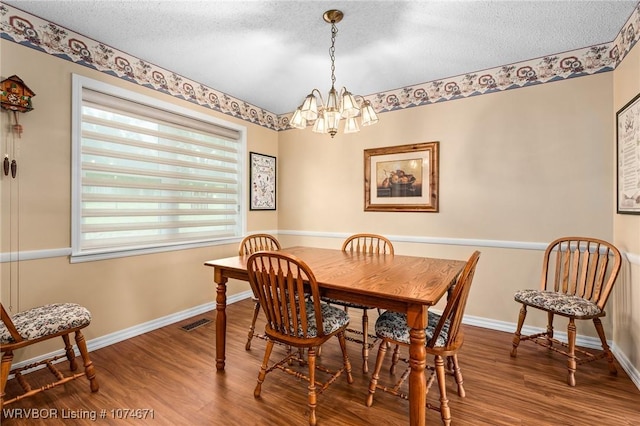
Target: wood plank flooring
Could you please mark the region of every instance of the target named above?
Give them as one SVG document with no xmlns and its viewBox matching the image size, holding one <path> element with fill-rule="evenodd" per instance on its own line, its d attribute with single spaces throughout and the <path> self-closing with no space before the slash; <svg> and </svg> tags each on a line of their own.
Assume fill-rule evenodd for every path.
<svg viewBox="0 0 640 426">
<path fill-rule="evenodd" d="M 251 351 L 245 351 L 246 332 L 251 316 L 252 302 L 245 300 L 228 307 L 227 367 L 224 373 L 217 373 L 215 367 L 215 321 L 187 333 L 179 327 L 201 318 L 216 319 L 213 311 L 92 352 L 100 386 L 99 393 L 90 394 L 87 380 L 83 378 L 5 407 L 2 419 L 2 426 L 23 425 L 208 425 L 241 426 L 256 425 L 283 426 L 307 424 L 307 398 L 306 383 L 278 371 L 268 375 L 263 387 L 261 399 L 254 399 L 253 392 L 265 345 L 264 340 L 254 339 Z M 454 425 L 468 426 L 489 425 L 640 425 L 640 392 L 621 368 L 617 377 L 609 376 L 605 360 L 578 367 L 577 386 L 573 389 L 566 384 L 566 359 L 530 343 L 521 344 L 518 358 L 509 357 L 512 334 L 465 326 L 466 343 L 459 356 L 467 397 L 458 398 L 453 378 L 447 384 Z M 364 404 L 369 378 L 361 372 L 360 346 L 347 342 L 355 381 L 349 386 L 343 376 L 318 398 L 318 425 L 408 425 L 408 402 L 380 391 L 376 393 L 373 406 L 369 408 Z M 330 366 L 340 364 L 338 341 L 334 339 L 323 346 L 321 361 Z M 7 414 L 12 408 L 24 415 L 31 413 L 47 419 L 16 419 Z M 149 410 L 144 419 L 124 418 L 125 410 Z M 427 424 L 441 424 L 438 412 L 427 410 Z M 28 375 L 35 383 L 49 372 L 41 369 Z M 438 404 L 438 391 L 435 385 L 427 400 Z M 389 377 L 388 368 L 390 357 L 389 351 L 380 381 Z M 8 395 L 15 394 L 18 386 L 13 379 L 7 386 Z M 373 369 L 377 349 L 371 353 L 369 364 Z M 352 321 L 357 324 L 360 320 L 355 310 Z M 285 349 L 277 346 L 274 352 L 282 353 Z"/>
</svg>

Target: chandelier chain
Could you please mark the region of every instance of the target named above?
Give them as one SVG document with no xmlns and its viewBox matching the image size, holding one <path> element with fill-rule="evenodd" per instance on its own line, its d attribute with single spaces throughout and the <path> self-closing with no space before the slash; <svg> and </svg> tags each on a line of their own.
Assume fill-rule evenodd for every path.
<svg viewBox="0 0 640 426">
<path fill-rule="evenodd" d="M 332 22 L 331 37 L 330 57 L 331 61 L 331 74 L 332 88 L 335 84 L 336 79 L 335 76 L 335 40 L 338 30 L 334 22 Z"/>
</svg>

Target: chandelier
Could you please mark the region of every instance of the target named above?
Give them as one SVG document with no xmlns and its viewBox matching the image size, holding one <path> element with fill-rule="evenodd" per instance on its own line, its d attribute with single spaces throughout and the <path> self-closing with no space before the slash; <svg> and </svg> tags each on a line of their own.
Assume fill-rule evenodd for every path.
<svg viewBox="0 0 640 426">
<path fill-rule="evenodd" d="M 338 131 L 341 120 L 345 119 L 344 133 L 354 133 L 360 130 L 356 118 L 360 116 L 360 125 L 366 126 L 378 123 L 378 118 L 370 101 L 365 99 L 361 96 L 352 94 L 344 87 L 338 92 L 335 88 L 335 39 L 338 31 L 335 24 L 340 22 L 345 14 L 339 10 L 328 10 L 323 15 L 324 21 L 331 24 L 331 45 L 330 49 L 331 69 L 331 79 L 332 85 L 325 102 L 319 90 L 314 88 L 292 115 L 289 126 L 299 129 L 304 129 L 309 125 L 313 125 L 313 131 L 319 133 L 328 133 L 333 138 Z"/>
</svg>

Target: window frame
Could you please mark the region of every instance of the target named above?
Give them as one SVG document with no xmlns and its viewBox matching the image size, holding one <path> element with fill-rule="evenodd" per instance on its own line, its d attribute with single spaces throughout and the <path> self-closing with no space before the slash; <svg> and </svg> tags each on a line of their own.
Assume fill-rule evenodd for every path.
<svg viewBox="0 0 640 426">
<path fill-rule="evenodd" d="M 247 131 L 245 126 L 226 121 L 181 105 L 178 99 L 175 103 L 162 100 L 117 86 L 76 74 L 72 74 L 72 110 L 71 137 L 72 141 L 71 186 L 71 252 L 70 263 L 132 256 L 146 254 L 188 249 L 232 243 L 238 241 L 246 233 L 247 225 L 246 199 L 247 189 L 247 166 L 246 161 L 247 143 L 246 139 Z M 100 92 L 151 107 L 231 129 L 239 132 L 238 147 L 238 180 L 239 184 L 237 197 L 238 207 L 238 235 L 232 237 L 214 238 L 205 241 L 155 244 L 150 244 L 144 247 L 132 248 L 123 247 L 96 251 L 80 251 L 82 208 L 81 198 L 82 188 L 82 159 L 81 155 L 82 133 L 82 114 L 83 92 L 85 88 Z"/>
</svg>

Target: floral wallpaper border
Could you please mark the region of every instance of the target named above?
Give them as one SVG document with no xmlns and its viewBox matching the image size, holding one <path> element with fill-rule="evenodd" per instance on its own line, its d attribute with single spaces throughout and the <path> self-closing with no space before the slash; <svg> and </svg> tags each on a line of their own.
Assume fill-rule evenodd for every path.
<svg viewBox="0 0 640 426">
<path fill-rule="evenodd" d="M 273 130 L 287 130 L 290 114 L 278 115 L 135 57 L 10 6 L 0 3 L 0 34 L 2 38 L 111 75 L 151 89 L 159 91 Z M 414 85 L 386 92 L 365 96 L 379 113 L 519 88 L 614 70 L 640 38 L 640 2 L 617 36 L 612 42 L 448 78 Z"/>
</svg>

